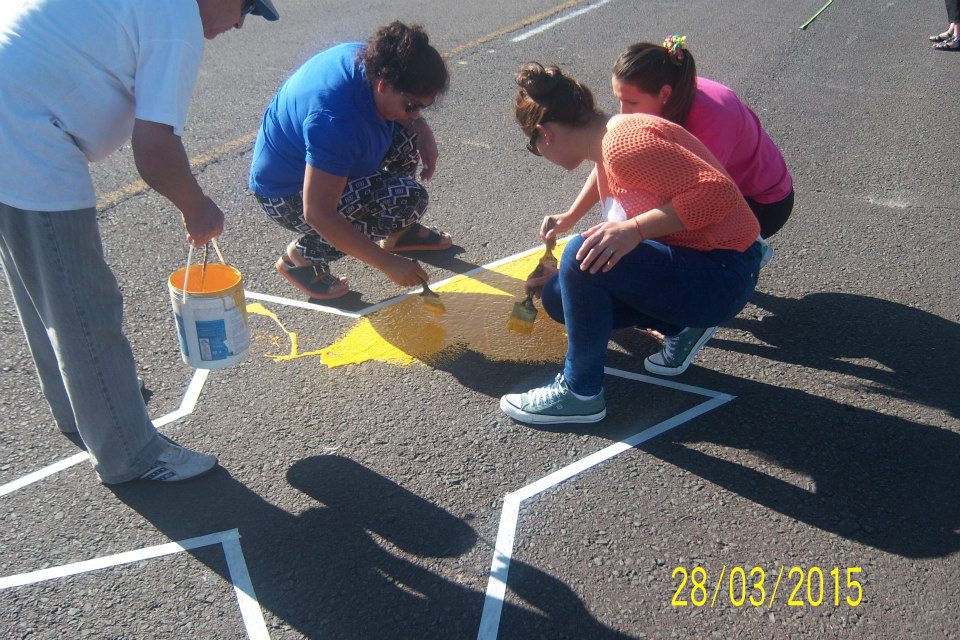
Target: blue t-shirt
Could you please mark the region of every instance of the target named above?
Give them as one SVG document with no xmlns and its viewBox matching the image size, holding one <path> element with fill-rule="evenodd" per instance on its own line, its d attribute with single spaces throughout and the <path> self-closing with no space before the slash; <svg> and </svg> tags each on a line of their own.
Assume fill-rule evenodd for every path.
<svg viewBox="0 0 960 640">
<path fill-rule="evenodd" d="M 285 197 L 302 191 L 306 164 L 333 175 L 345 177 L 357 177 L 372 174 L 379 170 L 392 140 L 394 123 L 383 119 L 376 111 L 372 91 L 364 66 L 357 58 L 364 43 L 346 43 L 331 48 L 316 55 L 301 66 L 281 87 L 266 111 L 254 146 L 249 186 L 258 196 Z"/>
</svg>

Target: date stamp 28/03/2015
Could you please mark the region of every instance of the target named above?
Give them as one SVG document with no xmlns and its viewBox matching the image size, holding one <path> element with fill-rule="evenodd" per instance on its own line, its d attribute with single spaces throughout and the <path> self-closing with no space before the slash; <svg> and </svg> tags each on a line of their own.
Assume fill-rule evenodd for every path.
<svg viewBox="0 0 960 640">
<path fill-rule="evenodd" d="M 699 565 L 688 570 L 685 566 L 678 566 L 671 571 L 676 587 L 671 603 L 673 607 L 714 607 L 720 595 L 720 604 L 727 603 L 735 607 L 747 606 L 772 608 L 778 597 L 790 607 L 844 606 L 857 607 L 863 601 L 862 568 L 856 567 L 780 566 L 774 581 L 768 581 L 768 574 L 763 567 L 724 566 L 716 580 L 711 580 L 707 570 Z"/>
</svg>

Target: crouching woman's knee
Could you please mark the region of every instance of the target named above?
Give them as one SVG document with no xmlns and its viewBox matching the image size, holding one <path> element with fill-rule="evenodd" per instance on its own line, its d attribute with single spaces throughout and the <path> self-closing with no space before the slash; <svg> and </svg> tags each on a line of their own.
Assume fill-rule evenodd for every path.
<svg viewBox="0 0 960 640">
<path fill-rule="evenodd" d="M 544 309 L 553 320 L 560 323 L 564 323 L 563 305 L 558 276 L 554 275 L 546 283 L 543 288 L 541 301 Z"/>
</svg>

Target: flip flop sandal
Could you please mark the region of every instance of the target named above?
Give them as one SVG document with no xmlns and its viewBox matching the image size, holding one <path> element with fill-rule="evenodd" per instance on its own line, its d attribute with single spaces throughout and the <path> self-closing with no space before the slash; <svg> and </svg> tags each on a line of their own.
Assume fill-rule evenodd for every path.
<svg viewBox="0 0 960 640">
<path fill-rule="evenodd" d="M 929 41 L 934 42 L 942 42 L 950 39 L 954 36 L 949 32 L 945 32 L 935 35 L 929 36 Z"/>
<path fill-rule="evenodd" d="M 932 48 L 939 50 L 943 50 L 956 51 L 960 50 L 960 39 L 954 38 L 953 39 L 947 40 L 933 44 Z"/>
<path fill-rule="evenodd" d="M 453 242 L 451 237 L 435 228 L 422 225 L 414 222 L 390 247 L 383 243 L 380 244 L 385 250 L 393 252 L 419 251 L 444 250 L 451 247 Z"/>
<path fill-rule="evenodd" d="M 285 256 L 281 256 L 275 265 L 276 270 L 302 292 L 314 299 L 331 299 L 340 297 L 346 294 L 349 290 L 346 279 L 334 277 L 329 271 L 322 271 L 313 266 L 296 266 Z"/>
</svg>

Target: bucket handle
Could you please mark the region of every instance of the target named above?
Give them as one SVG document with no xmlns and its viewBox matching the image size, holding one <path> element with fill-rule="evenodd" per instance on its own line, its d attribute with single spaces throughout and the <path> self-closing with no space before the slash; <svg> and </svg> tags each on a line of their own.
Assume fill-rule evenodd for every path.
<svg viewBox="0 0 960 640">
<path fill-rule="evenodd" d="M 191 264 L 194 247 L 191 243 L 189 247 L 184 276 L 184 280 L 182 288 L 182 303 L 185 304 L 187 297 L 187 289 L 189 272 L 189 268 Z M 221 263 L 227 264 L 217 241 L 216 236 L 210 240 Z"/>
</svg>

